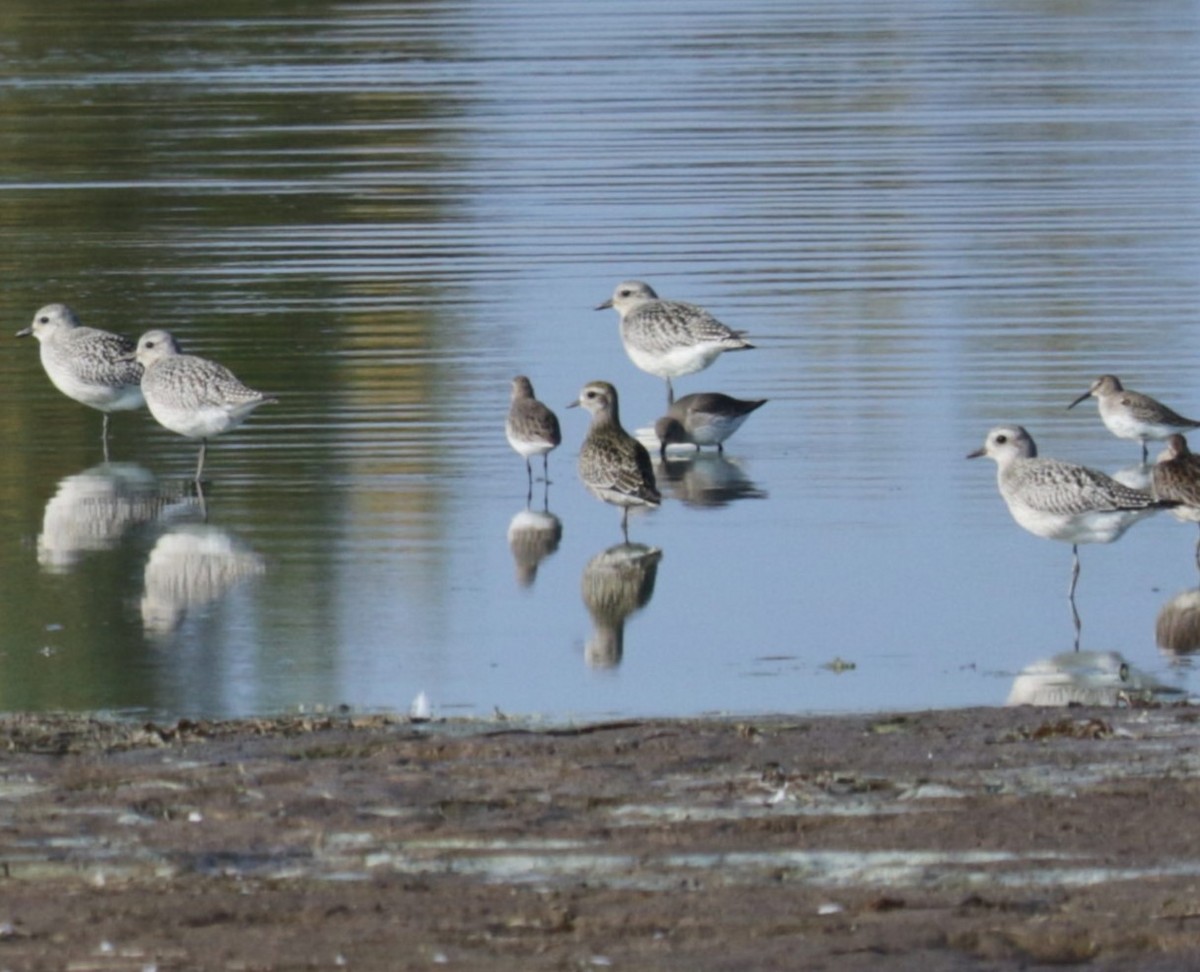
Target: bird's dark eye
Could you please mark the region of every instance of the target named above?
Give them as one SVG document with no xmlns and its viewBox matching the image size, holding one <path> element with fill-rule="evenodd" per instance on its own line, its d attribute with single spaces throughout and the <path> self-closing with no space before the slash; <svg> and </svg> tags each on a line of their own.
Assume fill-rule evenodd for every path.
<svg viewBox="0 0 1200 972">
<path fill-rule="evenodd" d="M 627 297 L 632 295 L 632 290 L 628 289 L 623 289 L 620 293 L 620 297 Z"/>
<path fill-rule="evenodd" d="M 997 436 L 995 440 L 997 444 L 1003 444 L 1008 441 L 1008 437 L 1002 434 Z"/>
<path fill-rule="evenodd" d="M 39 319 L 39 323 L 45 324 L 49 322 L 49 317 L 45 316 L 44 316 Z"/>
</svg>

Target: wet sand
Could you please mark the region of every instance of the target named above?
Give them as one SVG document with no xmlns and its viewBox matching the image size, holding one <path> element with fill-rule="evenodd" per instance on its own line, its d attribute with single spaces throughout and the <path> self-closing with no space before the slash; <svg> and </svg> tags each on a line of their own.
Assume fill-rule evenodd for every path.
<svg viewBox="0 0 1200 972">
<path fill-rule="evenodd" d="M 1132 709 L 987 709 L 854 717 L 644 721 L 543 728 L 513 722 L 412 724 L 403 719 L 352 716 L 142 725 L 78 717 L 0 718 L 6 751 L 0 789 L 0 968 L 73 970 L 542 968 L 711 969 L 1029 969 L 1076 964 L 1093 968 L 1184 969 L 1200 967 L 1200 729 L 1196 708 L 1176 706 Z"/>
</svg>

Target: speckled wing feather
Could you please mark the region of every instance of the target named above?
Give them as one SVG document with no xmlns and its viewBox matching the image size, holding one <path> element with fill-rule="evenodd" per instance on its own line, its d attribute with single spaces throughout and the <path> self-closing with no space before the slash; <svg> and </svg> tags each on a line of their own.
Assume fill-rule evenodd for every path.
<svg viewBox="0 0 1200 972">
<path fill-rule="evenodd" d="M 123 336 L 98 329 L 79 327 L 63 334 L 59 340 L 45 347 L 57 365 L 68 370 L 79 379 L 91 383 L 111 385 L 129 384 L 137 386 L 142 376 L 142 366 L 130 357 L 135 351 L 135 344 Z"/>
<path fill-rule="evenodd" d="M 212 360 L 186 355 L 174 355 L 155 362 L 146 380 L 157 394 L 169 399 L 172 406 L 178 408 L 195 409 L 203 407 L 227 407 L 266 401 L 266 396 L 246 386 L 227 368 Z"/>
<path fill-rule="evenodd" d="M 1150 494 L 1126 486 L 1102 473 L 1079 465 L 1048 459 L 1029 459 L 1015 463 L 1005 478 L 1005 491 L 1029 508 L 1056 515 L 1075 515 L 1090 512 L 1109 512 L 1143 510 L 1159 505 Z"/>
<path fill-rule="evenodd" d="M 637 498 L 653 504 L 662 500 L 656 486 L 652 462 L 646 448 L 629 436 L 621 440 L 602 435 L 587 440 L 579 456 L 579 469 L 582 480 L 591 488 Z"/>
<path fill-rule="evenodd" d="M 654 300 L 636 308 L 623 319 L 621 327 L 623 339 L 648 352 L 663 353 L 681 345 L 708 342 L 723 344 L 732 350 L 751 347 L 740 335 L 723 324 L 704 308 L 680 301 Z"/>
</svg>

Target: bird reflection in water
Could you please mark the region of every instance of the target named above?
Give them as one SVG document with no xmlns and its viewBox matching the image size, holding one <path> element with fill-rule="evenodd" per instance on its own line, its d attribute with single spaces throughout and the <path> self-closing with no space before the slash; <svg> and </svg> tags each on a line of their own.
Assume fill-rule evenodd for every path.
<svg viewBox="0 0 1200 972">
<path fill-rule="evenodd" d="M 1166 602 L 1160 610 L 1156 620 L 1156 641 L 1159 647 L 1170 653 L 1187 654 L 1200 649 L 1200 589 L 1190 589 L 1176 595 Z"/>
<path fill-rule="evenodd" d="M 1015 679 L 1006 704 L 1046 706 L 1089 705 L 1112 706 L 1138 701 L 1148 701 L 1179 693 L 1179 689 L 1165 684 L 1129 664 L 1120 653 L 1073 650 L 1031 663 Z"/>
<path fill-rule="evenodd" d="M 691 507 L 722 507 L 736 500 L 767 498 L 768 494 L 747 477 L 740 465 L 719 452 L 690 454 L 684 458 L 667 457 L 655 463 L 655 470 L 661 490 Z"/>
<path fill-rule="evenodd" d="M 654 591 L 658 566 L 663 554 L 660 548 L 626 542 L 609 548 L 593 557 L 585 567 L 582 578 L 582 597 L 593 624 L 593 632 L 585 647 L 585 662 L 591 668 L 612 668 L 620 664 L 623 654 L 625 620 L 648 603 Z"/>
<path fill-rule="evenodd" d="M 561 520 L 546 507 L 539 511 L 526 507 L 518 512 L 509 523 L 507 534 L 508 544 L 514 560 L 517 580 L 521 588 L 530 588 L 536 579 L 538 568 L 543 560 L 557 551 L 562 538 L 563 528 Z"/>
<path fill-rule="evenodd" d="M 144 573 L 144 590 L 141 607 L 144 628 L 148 635 L 163 636 L 173 633 L 188 615 L 219 600 L 241 581 L 262 574 L 266 568 L 262 557 L 237 540 L 225 529 L 206 523 L 179 523 L 160 536 L 149 556 Z"/>
<path fill-rule="evenodd" d="M 179 498 L 179 490 L 163 486 L 148 469 L 133 463 L 103 463 L 61 479 L 55 493 L 47 503 L 43 514 L 42 529 L 37 540 L 38 565 L 49 572 L 65 572 L 74 567 L 85 554 L 115 549 L 125 534 L 133 527 L 152 521 Z"/>
</svg>

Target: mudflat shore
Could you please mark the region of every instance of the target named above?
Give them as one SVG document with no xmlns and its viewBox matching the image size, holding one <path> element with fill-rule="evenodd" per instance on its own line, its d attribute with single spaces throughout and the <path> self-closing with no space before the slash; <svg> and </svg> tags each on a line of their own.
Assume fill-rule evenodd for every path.
<svg viewBox="0 0 1200 972">
<path fill-rule="evenodd" d="M 752 969 L 1025 970 L 1056 966 L 1147 970 L 1200 968 L 1200 709 L 1181 705 L 1143 708 L 981 709 L 863 716 L 631 721 L 545 727 L 516 721 L 411 723 L 402 718 L 350 715 L 156 724 L 71 716 L 0 716 L 0 969 L 110 970 L 227 969 Z"/>
</svg>

